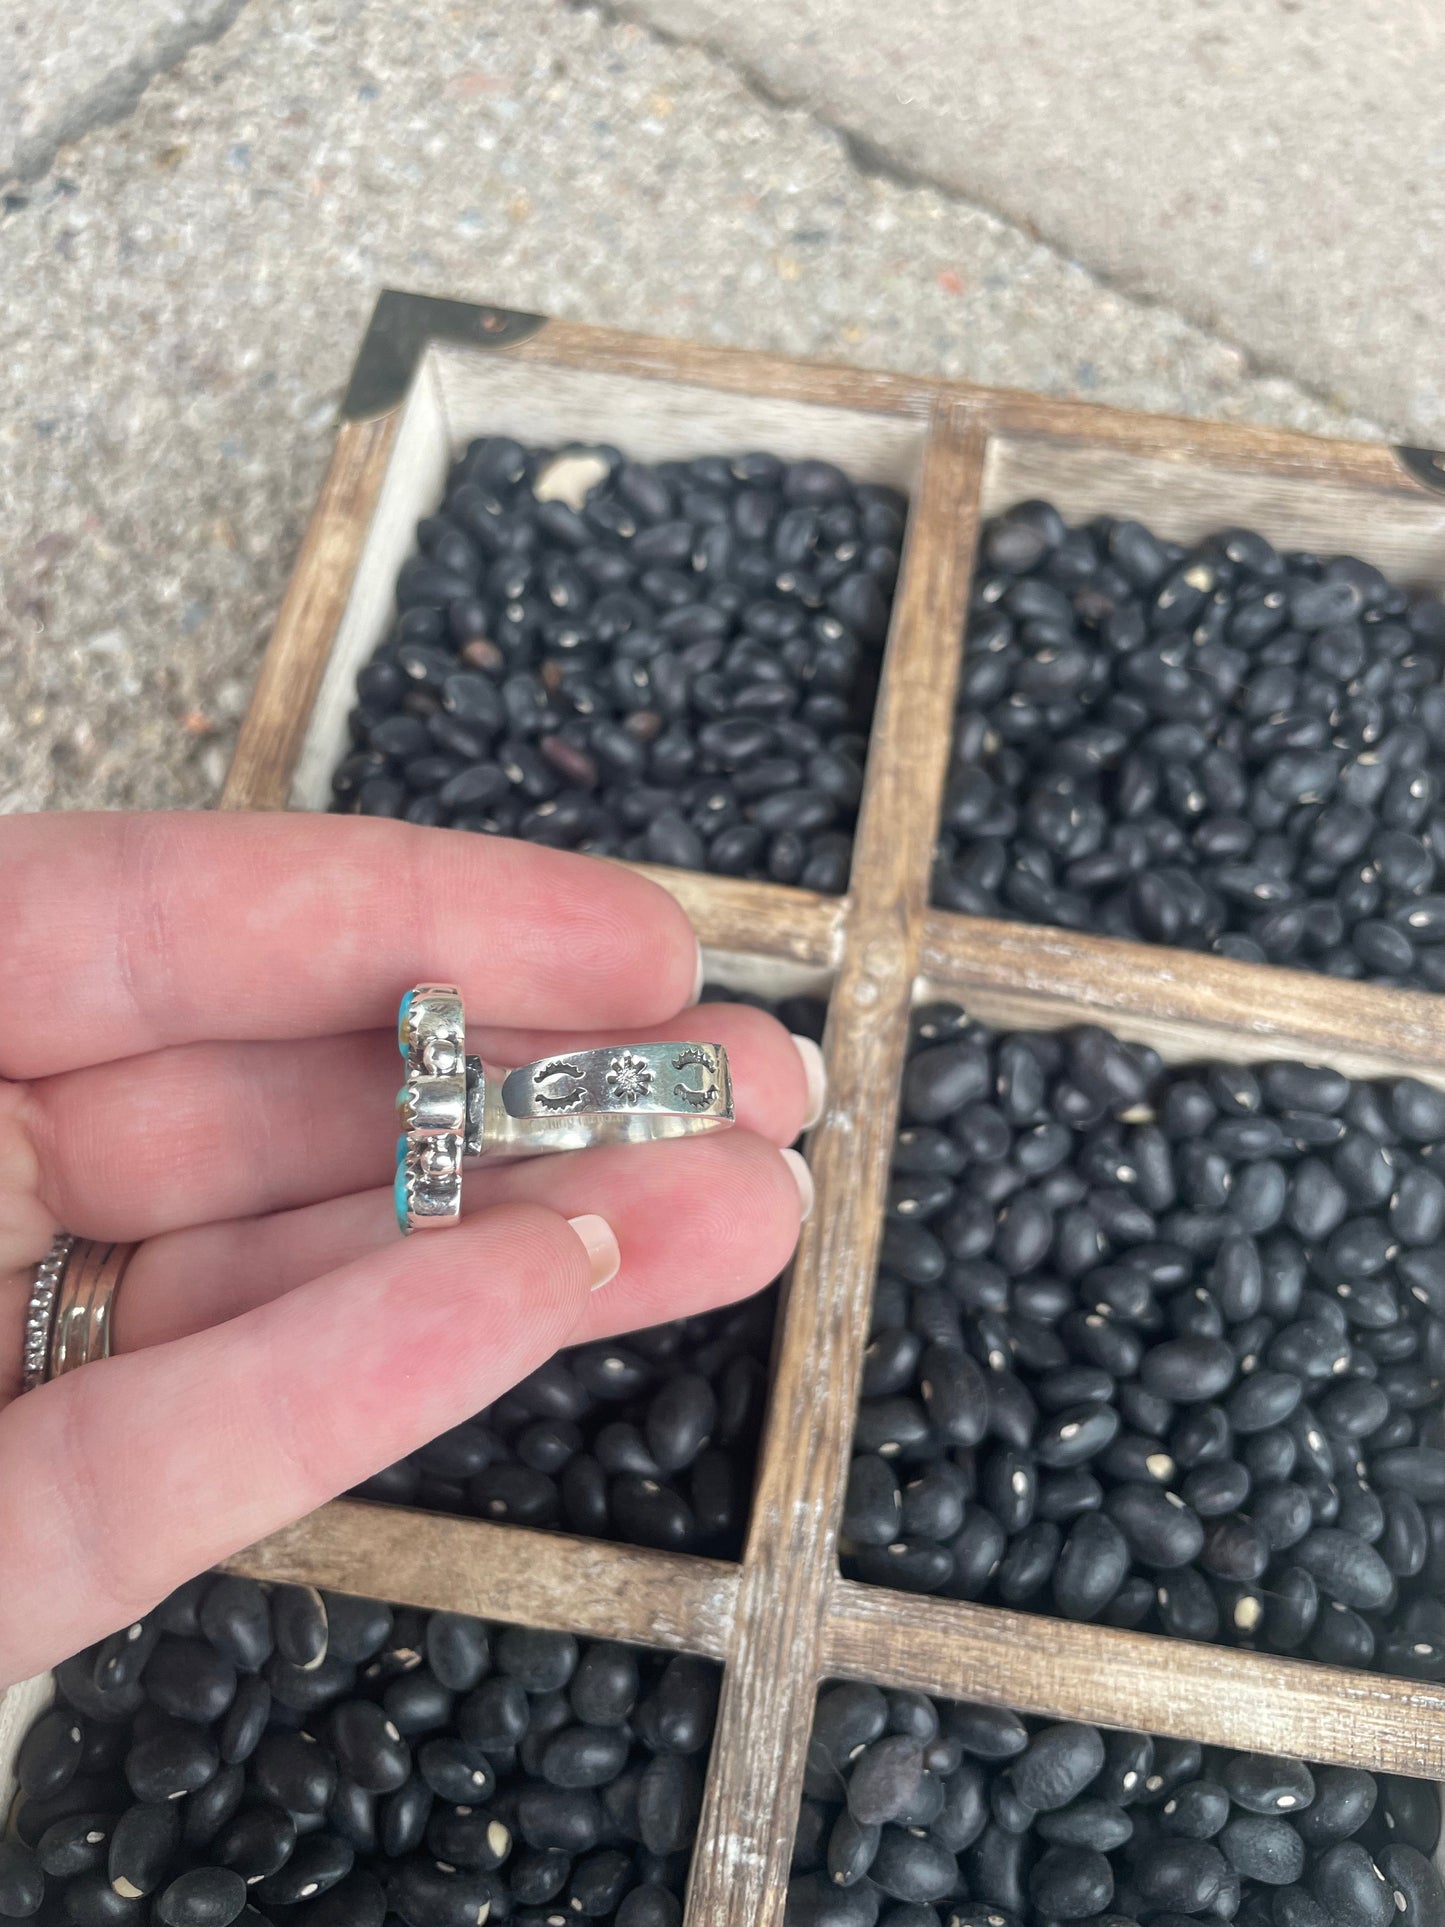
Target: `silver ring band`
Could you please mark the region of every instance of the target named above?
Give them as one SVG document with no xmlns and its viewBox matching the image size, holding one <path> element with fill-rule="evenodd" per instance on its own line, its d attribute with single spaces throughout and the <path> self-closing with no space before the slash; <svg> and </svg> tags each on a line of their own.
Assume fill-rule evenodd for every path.
<svg viewBox="0 0 1445 1927">
<path fill-rule="evenodd" d="M 403 1129 L 397 1145 L 396 1213 L 403 1232 L 450 1223 L 459 1217 L 463 1159 L 517 1158 L 603 1145 L 652 1142 L 727 1128 L 733 1123 L 733 1098 L 726 1051 L 718 1044 L 687 1041 L 621 1045 L 566 1053 L 503 1072 L 466 1053 L 463 1002 L 454 985 L 425 984 L 406 993 L 399 1013 L 398 1039 L 407 1074 L 397 1100 Z"/>
<path fill-rule="evenodd" d="M 23 1392 L 37 1388 L 47 1378 L 58 1293 L 75 1240 L 69 1233 L 58 1233 L 47 1256 L 36 1266 L 26 1313 L 23 1338 L 21 1387 Z"/>
</svg>

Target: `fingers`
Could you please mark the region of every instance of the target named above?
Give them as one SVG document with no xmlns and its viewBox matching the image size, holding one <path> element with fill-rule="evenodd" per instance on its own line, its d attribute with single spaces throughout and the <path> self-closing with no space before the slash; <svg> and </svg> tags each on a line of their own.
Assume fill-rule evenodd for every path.
<svg viewBox="0 0 1445 1927">
<path fill-rule="evenodd" d="M 468 1175 L 464 1193 L 469 1213 L 507 1204 L 541 1205 L 565 1217 L 596 1212 L 615 1228 L 625 1258 L 617 1278 L 587 1307 L 585 1337 L 628 1330 L 701 1311 L 759 1289 L 784 1269 L 796 1239 L 801 1209 L 797 1172 L 771 1144 L 744 1130 L 711 1137 L 649 1146 L 618 1146 L 534 1160 Z M 264 1218 L 181 1231 L 147 1241 L 133 1259 L 115 1306 L 115 1342 L 122 1352 L 167 1343 L 273 1301 L 319 1275 L 359 1262 L 398 1243 L 389 1187 Z M 412 1239 L 408 1247 L 438 1248 L 454 1235 L 449 1231 Z"/>
<path fill-rule="evenodd" d="M 80 1235 L 135 1241 L 181 1227 L 276 1212 L 388 1183 L 394 1156 L 394 1099 L 401 1071 L 390 1031 L 294 1042 L 187 1045 L 40 1080 L 29 1087 L 27 1113 L 32 1161 L 39 1164 L 44 1202 L 53 1218 Z M 821 1059 L 809 1040 L 794 1041 L 769 1015 L 743 1005 L 709 1004 L 643 1030 L 602 1033 L 486 1031 L 468 1042 L 502 1067 L 602 1042 L 657 1041 L 676 1035 L 720 1043 L 729 1053 L 738 1122 L 781 1145 L 792 1141 L 815 1113 L 821 1097 Z M 34 1232 L 41 1251 L 51 1235 L 47 1222 Z"/>
<path fill-rule="evenodd" d="M 641 1025 L 663 1020 L 694 995 L 699 951 L 685 915 L 662 888 L 617 866 L 506 839 L 466 836 L 376 820 L 319 814 L 52 815 L 0 818 L 0 974 L 11 1009 L 28 1015 L 0 1029 L 0 1076 L 28 1079 L 198 1040 L 299 1038 L 388 1026 L 402 990 L 427 978 L 457 983 L 477 1016 L 512 1025 Z"/>
<path fill-rule="evenodd" d="M 442 1236 L 380 1248 L 218 1328 L 146 1352 L 96 1363 L 14 1401 L 0 1416 L 0 1542 L 6 1550 L 6 1580 L 0 1612 L 0 1684 L 27 1677 L 139 1615 L 182 1580 L 301 1514 L 470 1415 L 544 1360 L 579 1329 L 590 1299 L 593 1258 L 582 1238 L 555 1212 L 520 1203 L 482 1214 Z"/>
</svg>

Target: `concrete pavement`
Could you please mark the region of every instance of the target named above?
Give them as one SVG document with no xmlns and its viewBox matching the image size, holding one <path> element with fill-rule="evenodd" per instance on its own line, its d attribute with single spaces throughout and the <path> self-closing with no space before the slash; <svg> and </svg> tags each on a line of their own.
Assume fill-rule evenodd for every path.
<svg viewBox="0 0 1445 1927">
<path fill-rule="evenodd" d="M 0 362 L 9 376 L 0 406 L 0 809 L 86 805 L 198 805 L 212 801 L 330 444 L 336 401 L 378 285 L 390 283 L 661 332 L 1085 395 L 1127 405 L 1370 435 L 1398 428 L 1283 373 L 1262 373 L 1246 351 L 1157 302 L 1133 298 L 1024 230 L 957 195 L 859 166 L 856 147 L 812 112 L 769 103 L 732 60 L 604 13 L 524 0 L 418 10 L 406 0 L 252 0 L 218 40 L 193 10 L 191 51 L 159 69 L 132 112 L 62 146 L 43 175 L 10 182 L 0 206 Z M 72 0 L 77 39 L 122 57 L 128 17 Z M 0 72 L 21 17 L 18 0 L 0 0 Z M 30 133 L 83 112 L 55 96 Z M 799 33 L 820 18 L 808 0 Z"/>
</svg>

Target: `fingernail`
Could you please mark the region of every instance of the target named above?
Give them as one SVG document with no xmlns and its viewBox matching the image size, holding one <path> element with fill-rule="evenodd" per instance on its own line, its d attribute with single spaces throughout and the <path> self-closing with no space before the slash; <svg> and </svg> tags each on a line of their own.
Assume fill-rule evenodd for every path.
<svg viewBox="0 0 1445 1927">
<path fill-rule="evenodd" d="M 808 1036 L 791 1033 L 793 1043 L 802 1062 L 807 1086 L 808 1108 L 802 1125 L 805 1130 L 816 1124 L 823 1113 L 826 1101 L 827 1084 L 823 1058 L 819 1046 Z"/>
<path fill-rule="evenodd" d="M 808 1164 L 801 1154 L 791 1149 L 785 1149 L 781 1154 L 791 1173 L 797 1186 L 801 1202 L 801 1218 L 805 1222 L 812 1214 L 815 1198 L 815 1187 Z"/>
<path fill-rule="evenodd" d="M 611 1227 L 603 1217 L 592 1213 L 571 1218 L 567 1221 L 587 1250 L 590 1264 L 591 1288 L 594 1292 L 609 1283 L 616 1275 L 620 1267 L 621 1257 L 617 1240 Z"/>
<path fill-rule="evenodd" d="M 690 1002 L 695 1005 L 699 1000 L 706 980 L 706 966 L 701 947 L 699 943 L 697 954 L 697 960 L 694 984 Z"/>
</svg>

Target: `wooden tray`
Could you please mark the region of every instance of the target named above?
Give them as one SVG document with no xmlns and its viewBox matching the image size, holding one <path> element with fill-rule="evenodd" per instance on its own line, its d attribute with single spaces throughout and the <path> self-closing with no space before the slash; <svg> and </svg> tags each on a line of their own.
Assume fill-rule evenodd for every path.
<svg viewBox="0 0 1445 1927">
<path fill-rule="evenodd" d="M 233 1570 L 708 1655 L 727 1668 L 690 1888 L 688 1927 L 779 1923 L 814 1694 L 822 1678 L 848 1676 L 1072 1718 L 1436 1779 L 1445 1778 L 1445 1688 L 863 1586 L 840 1579 L 836 1545 L 910 1006 L 947 995 L 991 1023 L 1042 1028 L 1089 1019 L 1156 1046 L 1169 1059 L 1302 1057 L 1360 1076 L 1413 1073 L 1445 1087 L 1445 999 L 929 909 L 929 877 L 978 519 L 1027 496 L 1046 495 L 1072 520 L 1110 511 L 1182 540 L 1243 523 L 1282 545 L 1359 554 L 1405 582 L 1445 584 L 1445 458 L 1225 426 L 1136 416 L 1009 393 L 651 339 L 394 292 L 382 296 L 348 394 L 335 453 L 283 604 L 223 799 L 226 808 L 325 808 L 357 669 L 383 635 L 416 521 L 439 502 L 449 461 L 477 433 L 506 432 L 534 442 L 602 438 L 644 461 L 758 447 L 837 460 L 856 478 L 905 487 L 912 505 L 846 898 L 718 877 L 652 869 L 692 915 L 716 978 L 743 988 L 826 991 L 830 1107 L 808 1143 L 818 1194 L 781 1310 L 771 1404 L 744 1557 L 735 1565 L 400 1509 L 338 1501 L 231 1561 Z M 33 1682 L 0 1707 L 0 1779 L 21 1717 L 45 1687 Z"/>
</svg>

